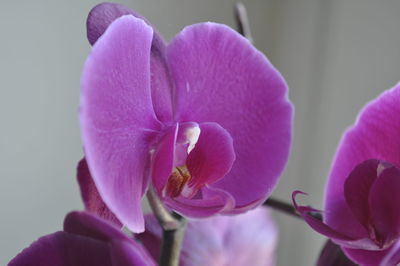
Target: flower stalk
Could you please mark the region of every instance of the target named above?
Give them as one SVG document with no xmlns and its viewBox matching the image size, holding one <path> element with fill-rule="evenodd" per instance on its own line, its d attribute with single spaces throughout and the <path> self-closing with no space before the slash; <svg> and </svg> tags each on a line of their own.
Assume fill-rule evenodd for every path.
<svg viewBox="0 0 400 266">
<path fill-rule="evenodd" d="M 293 205 L 290 204 L 280 200 L 275 199 L 270 197 L 265 201 L 263 205 L 266 206 L 270 207 L 274 209 L 282 212 L 294 217 L 301 218 L 301 217 L 297 212 Z"/>
<path fill-rule="evenodd" d="M 163 233 L 163 238 L 161 248 L 161 254 L 159 260 L 159 266 L 178 266 L 179 262 L 180 252 L 186 224 L 186 221 L 183 217 L 176 215 L 175 216 L 167 210 L 155 192 L 153 187 L 149 187 L 147 194 L 147 198 L 151 208 L 162 229 Z"/>
<path fill-rule="evenodd" d="M 241 2 L 237 2 L 235 6 L 234 12 L 238 30 L 237 31 L 242 35 L 248 39 L 253 44 L 253 40 L 250 28 L 250 26 L 248 18 L 246 9 L 243 3 Z"/>
</svg>

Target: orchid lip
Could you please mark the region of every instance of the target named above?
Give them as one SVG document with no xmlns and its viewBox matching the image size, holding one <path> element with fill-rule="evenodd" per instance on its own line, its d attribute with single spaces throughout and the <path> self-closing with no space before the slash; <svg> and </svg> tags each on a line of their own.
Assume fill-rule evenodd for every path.
<svg viewBox="0 0 400 266">
<path fill-rule="evenodd" d="M 205 186 L 213 184 L 226 175 L 230 170 L 235 158 L 232 139 L 228 132 L 219 125 L 215 123 L 205 123 L 199 124 L 195 122 L 182 122 L 168 128 L 153 148 L 151 153 L 152 175 L 153 183 L 160 196 L 164 198 L 169 197 L 173 199 L 181 197 L 188 199 L 201 198 L 202 194 L 201 191 Z"/>
</svg>

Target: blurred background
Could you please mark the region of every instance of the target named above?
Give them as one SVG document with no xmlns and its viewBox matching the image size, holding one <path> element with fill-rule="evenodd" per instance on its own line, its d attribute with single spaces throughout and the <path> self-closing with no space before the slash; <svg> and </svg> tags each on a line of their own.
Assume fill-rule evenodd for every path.
<svg viewBox="0 0 400 266">
<path fill-rule="evenodd" d="M 61 229 L 64 215 L 71 210 L 83 209 L 75 176 L 75 167 L 82 154 L 77 111 L 79 100 L 79 81 L 83 63 L 90 49 L 86 37 L 85 22 L 88 11 L 99 1 L 89 0 L 73 0 L 69 1 L 51 0 L 0 0 L 0 7 L 0 178 L 0 265 L 4 265 L 20 251 L 38 237 Z M 400 0 L 249 0 L 244 2 L 247 8 L 255 44 L 283 74 L 290 87 L 290 97 L 296 107 L 295 134 L 290 161 L 277 189 L 272 196 L 289 202 L 292 190 L 298 189 L 309 192 L 308 203 L 322 209 L 324 185 L 337 144 L 344 129 L 353 123 L 358 112 L 363 105 L 384 90 L 393 86 L 400 78 L 400 15 Z M 137 11 L 149 19 L 168 40 L 186 25 L 204 21 L 215 21 L 235 27 L 233 12 L 234 1 L 228 0 L 128 0 L 119 2 Z M 278 265 L 311 265 L 315 262 L 324 239 L 309 229 L 302 221 L 274 212 L 281 230 L 278 252 Z"/>
</svg>

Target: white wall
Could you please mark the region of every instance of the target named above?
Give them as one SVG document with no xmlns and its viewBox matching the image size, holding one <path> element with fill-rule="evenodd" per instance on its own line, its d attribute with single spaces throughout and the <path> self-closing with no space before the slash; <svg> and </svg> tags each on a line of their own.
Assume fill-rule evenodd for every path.
<svg viewBox="0 0 400 266">
<path fill-rule="evenodd" d="M 89 48 L 85 35 L 85 21 L 87 13 L 98 1 L 0 0 L 0 122 L 0 265 L 4 264 L 22 249 L 39 236 L 61 229 L 63 217 L 70 210 L 82 208 L 75 176 L 75 164 L 82 156 L 77 115 L 80 73 Z M 293 190 L 298 188 L 310 193 L 309 202 L 318 207 L 322 207 L 323 188 L 333 154 L 342 131 L 353 122 L 358 111 L 365 103 L 400 80 L 400 36 L 398 31 L 400 2 L 395 0 L 251 0 L 243 2 L 247 5 L 256 46 L 265 53 L 285 76 L 291 88 L 290 96 L 296 107 L 295 134 L 294 144 L 289 166 L 274 196 L 288 201 Z M 234 26 L 232 7 L 234 1 L 157 0 L 134 0 L 121 2 L 143 14 L 169 39 L 185 25 L 203 21 L 215 21 Z M 281 227 L 281 238 L 278 265 L 313 265 L 323 238 L 314 233 L 301 221 L 279 214 L 277 218 Z"/>
</svg>

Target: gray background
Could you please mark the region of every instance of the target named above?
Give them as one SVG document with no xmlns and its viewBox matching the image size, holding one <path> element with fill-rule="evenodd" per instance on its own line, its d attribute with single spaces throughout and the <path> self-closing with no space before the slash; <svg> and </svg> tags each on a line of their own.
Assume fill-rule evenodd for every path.
<svg viewBox="0 0 400 266">
<path fill-rule="evenodd" d="M 38 237 L 60 229 L 64 216 L 68 211 L 83 208 L 75 178 L 75 167 L 82 154 L 77 114 L 79 98 L 79 82 L 82 65 L 89 51 L 89 46 L 85 36 L 85 19 L 90 8 L 99 2 L 90 0 L 56 1 L 0 0 L 0 122 L 0 266 L 6 263 L 18 252 Z M 321 209 L 324 183 L 338 141 L 344 129 L 352 123 L 361 107 L 385 89 L 390 88 L 400 79 L 400 38 L 399 34 L 400 16 L 400 1 L 392 0 L 375 1 L 370 0 L 250 0 L 244 1 L 247 6 L 256 46 L 265 53 L 286 78 L 290 87 L 290 97 L 296 107 L 295 136 L 289 165 L 274 196 L 288 201 L 293 190 L 301 189 L 310 193 L 309 202 Z M 169 39 L 186 25 L 203 21 L 214 21 L 234 26 L 232 7 L 234 1 L 199 0 L 132 0 L 120 2 L 136 10 L 145 16 Z M 313 232 L 301 221 L 279 214 L 275 214 L 281 228 L 278 265 L 312 265 L 324 239 Z"/>
</svg>

